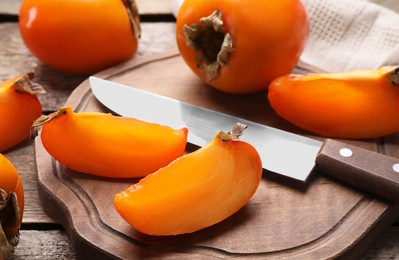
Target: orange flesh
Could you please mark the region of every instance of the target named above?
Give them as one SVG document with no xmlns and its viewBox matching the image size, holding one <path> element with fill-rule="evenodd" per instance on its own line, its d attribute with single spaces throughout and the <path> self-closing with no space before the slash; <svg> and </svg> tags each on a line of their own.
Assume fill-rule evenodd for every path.
<svg viewBox="0 0 399 260">
<path fill-rule="evenodd" d="M 166 165 L 184 153 L 188 133 L 186 128 L 175 129 L 130 118 L 117 117 L 110 114 L 96 113 L 73 113 L 71 108 L 67 108 L 66 113 L 55 118 L 43 125 L 41 136 L 44 147 L 54 158 L 71 169 L 100 176 L 122 178 L 141 177 L 153 172 Z"/>
<path fill-rule="evenodd" d="M 261 162 L 258 154 L 252 146 L 240 141 L 221 141 L 217 135 L 210 144 L 192 153 L 178 159 L 168 166 L 146 177 L 136 184 L 116 195 L 114 199 L 114 203 L 117 210 L 128 223 L 141 232 L 152 235 L 173 235 L 193 232 L 218 223 L 236 212 L 246 204 L 255 192 L 259 184 L 262 172 Z"/>
<path fill-rule="evenodd" d="M 399 131 L 399 87 L 392 84 L 387 77 L 387 67 L 372 71 L 359 71 L 339 73 L 309 75 L 305 76 L 295 75 L 287 75 L 274 80 L 269 87 L 269 100 L 274 110 L 282 117 L 294 124 L 309 131 L 323 136 L 341 138 L 373 138 L 388 135 Z"/>
</svg>

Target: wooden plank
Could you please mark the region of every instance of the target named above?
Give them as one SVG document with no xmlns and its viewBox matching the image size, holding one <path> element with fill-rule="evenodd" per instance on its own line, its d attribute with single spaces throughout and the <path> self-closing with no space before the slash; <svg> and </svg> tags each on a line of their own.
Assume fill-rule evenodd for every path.
<svg viewBox="0 0 399 260">
<path fill-rule="evenodd" d="M 55 110 L 64 105 L 69 95 L 86 77 L 58 71 L 42 63 L 32 56 L 23 43 L 18 31 L 18 23 L 0 23 L 0 30 L 3 34 L 0 38 L 0 80 L 5 80 L 32 69 L 31 64 L 36 64 L 36 77 L 35 81 L 43 85 L 47 93 L 39 96 L 44 111 L 48 113 Z M 24 216 L 24 223 L 54 223 L 54 220 L 45 213 L 39 201 L 37 191 L 37 186 L 34 172 L 33 149 L 30 140 L 26 140 L 25 142 L 6 152 L 5 154 L 15 165 L 21 174 L 26 194 L 26 204 Z M 165 51 L 169 49 L 175 48 L 174 33 L 174 23 L 142 23 L 143 35 L 140 41 L 137 57 Z"/>
<path fill-rule="evenodd" d="M 44 260 L 63 259 L 71 259 L 69 260 L 77 259 L 76 255 L 67 236 L 65 231 L 61 230 L 40 231 L 32 230 L 22 230 L 20 234 L 20 241 L 18 245 L 15 249 L 14 255 L 8 259 L 11 260 L 38 259 Z"/>
<path fill-rule="evenodd" d="M 366 260 L 389 259 L 399 259 L 399 226 L 395 226 L 395 227 L 390 228 L 381 238 L 376 244 L 371 247 L 367 253 L 362 259 L 362 260 Z"/>
<path fill-rule="evenodd" d="M 32 145 L 31 140 L 27 140 L 22 143 L 11 149 L 3 153 L 13 164 L 15 166 L 21 177 L 24 189 L 25 202 L 25 206 L 23 218 L 23 223 L 55 223 L 55 221 L 45 212 L 41 203 L 40 202 L 37 189 L 37 184 L 35 172 L 33 149 Z"/>
<path fill-rule="evenodd" d="M 8 260 L 42 259 L 40 260 L 66 259 L 73 260 L 77 259 L 76 253 L 72 247 L 71 242 L 65 231 L 61 230 L 40 231 L 32 230 L 22 230 L 21 233 L 20 243 L 16 248 L 13 256 Z M 395 259 L 399 259 L 399 227 L 391 227 L 376 244 L 372 246 L 362 258 L 362 260 Z"/>
<path fill-rule="evenodd" d="M 170 237 L 147 237 L 134 230 L 118 217 L 112 203 L 112 195 L 129 186 L 132 180 L 117 180 L 97 177 L 78 173 L 53 162 L 41 144 L 39 137 L 35 142 L 39 189 L 42 201 L 51 208 L 54 217 L 62 223 L 71 234 L 73 241 L 80 240 L 75 245 L 78 252 L 88 252 L 100 255 L 107 253 L 112 256 L 124 258 L 134 252 L 143 256 L 158 253 L 177 257 L 183 251 L 199 258 L 205 254 L 222 258 L 227 257 L 226 252 L 233 255 L 254 254 L 264 257 L 291 257 L 298 254 L 304 258 L 316 258 L 321 259 L 340 256 L 358 256 L 364 253 L 375 239 L 399 216 L 399 207 L 378 200 L 332 180 L 315 173 L 307 184 L 293 183 L 286 179 L 266 172 L 256 193 L 246 207 L 230 218 L 213 227 L 182 236 Z M 170 97 L 189 103 L 232 114 L 262 123 L 268 115 L 267 124 L 271 126 L 281 125 L 281 118 L 272 115 L 264 105 L 262 92 L 244 97 L 227 95 L 205 86 L 185 65 L 180 55 L 175 51 L 160 55 L 143 57 L 111 68 L 98 74 L 98 76 Z M 85 81 L 69 97 L 68 102 L 77 112 L 88 111 L 106 111 L 91 94 L 89 83 Z M 359 142 L 358 145 L 370 146 L 369 142 Z M 214 249 L 210 250 L 200 249 L 199 246 Z M 155 250 L 147 249 L 151 245 Z M 287 125 L 288 130 L 295 130 Z M 99 233 L 103 239 L 98 240 Z"/>
<path fill-rule="evenodd" d="M 2 37 L 0 37 L 0 58 L 0 79 L 2 81 L 28 71 L 35 71 L 36 75 L 35 81 L 43 85 L 47 92 L 48 93 L 39 96 L 44 111 L 51 111 L 65 102 L 67 96 L 73 89 L 76 86 L 86 78 L 84 77 L 66 73 L 60 72 L 41 63 L 37 58 L 33 56 L 25 46 L 19 33 L 18 23 L 0 23 L 0 30 L 2 33 Z"/>
<path fill-rule="evenodd" d="M 171 0 L 137 0 L 137 4 L 139 9 L 139 13 L 142 15 L 148 15 L 171 14 Z M 13 15 L 18 15 L 19 9 L 23 0 L 0 0 L 0 14 Z"/>
<path fill-rule="evenodd" d="M 140 14 L 145 15 L 168 14 L 172 14 L 172 9 L 171 5 L 174 0 L 137 0 L 138 5 Z M 18 15 L 19 9 L 21 4 L 23 0 L 2 0 L 0 3 L 0 14 L 11 15 Z M 368 0 L 375 3 L 379 4 L 387 8 L 399 13 L 399 2 L 396 0 Z"/>
<path fill-rule="evenodd" d="M 13 259 L 75 259 L 73 250 L 64 248 L 71 248 L 68 238 L 64 231 L 49 231 L 21 230 L 21 242 Z M 24 223 L 55 223 L 45 212 L 38 199 L 36 181 L 34 176 L 33 153 L 31 143 L 27 141 L 5 153 L 16 166 L 22 176 L 27 201 L 25 209 Z M 33 64 L 38 62 L 24 47 L 18 32 L 18 25 L 14 23 L 0 23 L 0 29 L 2 36 L 0 40 L 0 80 L 6 79 L 17 74 L 24 72 Z M 41 64 L 42 75 L 39 79 L 40 83 L 50 86 L 50 98 L 43 99 L 45 110 L 50 111 L 54 110 L 60 105 L 64 103 L 69 93 L 86 78 L 56 71 Z M 143 35 L 143 45 L 148 46 L 139 51 L 138 55 L 145 55 L 170 49 L 164 46 L 174 47 L 174 24 L 162 25 L 158 24 L 152 25 L 142 24 L 147 27 Z M 399 259 L 399 227 L 395 226 L 389 229 L 383 237 L 373 246 L 364 259 Z M 16 15 L 21 0 L 0 0 L 0 13 Z M 392 147 L 388 153 L 398 155 L 398 150 Z M 390 1 L 399 4 L 396 0 L 380 0 L 384 2 Z M 47 244 L 53 248 L 46 249 Z M 159 46 L 154 46 L 154 43 L 159 43 Z M 29 236 L 30 243 L 26 242 Z"/>
<path fill-rule="evenodd" d="M 46 89 L 47 93 L 39 96 L 44 111 L 54 111 L 64 104 L 67 98 L 74 88 L 87 78 L 87 76 L 81 76 L 59 71 L 48 66 L 40 62 L 37 58 L 33 56 L 25 46 L 20 36 L 17 23 L 0 23 L 0 30 L 2 33 L 2 37 L 0 37 L 0 80 L 5 80 L 25 72 L 34 70 L 36 73 L 36 77 L 35 81 L 41 84 Z M 159 53 L 176 47 L 175 38 L 175 23 L 162 22 L 160 23 L 142 23 L 142 36 L 139 42 L 138 50 L 134 58 L 155 53 Z"/>
<path fill-rule="evenodd" d="M 0 1 L 0 14 L 13 15 L 17 15 L 19 11 L 19 9 L 23 0 L 4 0 Z"/>
</svg>

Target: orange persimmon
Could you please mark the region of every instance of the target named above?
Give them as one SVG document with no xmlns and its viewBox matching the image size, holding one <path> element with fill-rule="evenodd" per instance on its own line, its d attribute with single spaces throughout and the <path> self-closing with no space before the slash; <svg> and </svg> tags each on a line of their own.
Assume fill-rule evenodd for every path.
<svg viewBox="0 0 399 260">
<path fill-rule="evenodd" d="M 137 183 L 115 195 L 114 204 L 118 212 L 129 224 L 142 233 L 153 235 L 174 235 L 194 232 L 220 222 L 232 215 L 244 206 L 254 194 L 260 182 L 262 171 L 261 159 L 254 147 L 247 143 L 237 140 L 240 130 L 235 135 L 219 132 L 209 144 L 192 153 L 184 155 L 165 167 L 152 174 L 148 175 Z"/>
<path fill-rule="evenodd" d="M 184 60 L 192 71 L 202 80 L 212 87 L 228 93 L 247 93 L 265 90 L 270 82 L 275 78 L 291 72 L 298 61 L 303 50 L 309 31 L 309 27 L 305 9 L 300 0 L 269 0 L 265 1 L 253 0 L 240 1 L 232 0 L 185 0 L 182 5 L 178 14 L 176 24 L 176 37 L 179 50 Z"/>
<path fill-rule="evenodd" d="M 297 126 L 304 129 L 322 136 L 329 137 L 353 139 L 364 139 L 385 136 L 399 131 L 399 67 L 385 66 L 375 70 L 361 70 L 342 72 L 302 75 L 287 75 L 276 79 L 270 84 L 268 98 L 271 105 L 278 115 Z"/>
<path fill-rule="evenodd" d="M 43 92 L 43 89 L 37 84 L 32 82 L 34 75 L 33 73 L 26 73 L 0 83 L 0 152 L 12 147 L 22 141 L 29 136 L 32 125 L 35 121 L 42 113 L 42 107 L 40 102 L 35 94 Z"/>
<path fill-rule="evenodd" d="M 80 74 L 92 74 L 106 68 L 132 58 L 137 50 L 140 33 L 140 22 L 137 7 L 135 0 L 98 0 L 94 1 L 82 0 L 23 0 L 19 12 L 19 29 L 23 40 L 28 49 L 39 59 L 46 64 L 63 71 Z"/>
<path fill-rule="evenodd" d="M 184 127 L 176 130 L 169 127 L 132 118 L 120 117 L 105 113 L 93 112 L 87 112 L 75 113 L 70 106 L 61 108 L 52 114 L 38 119 L 34 126 L 42 125 L 41 138 L 44 147 L 50 155 L 64 165 L 74 170 L 99 176 L 118 178 L 126 178 L 141 177 L 153 172 L 166 165 L 184 153 L 186 145 L 188 130 Z"/>
<path fill-rule="evenodd" d="M 3 257 L 9 257 L 14 251 L 14 247 L 19 243 L 19 231 L 22 221 L 24 206 L 24 189 L 19 174 L 13 165 L 4 155 L 0 154 L 0 243 L 0 260 Z"/>
</svg>

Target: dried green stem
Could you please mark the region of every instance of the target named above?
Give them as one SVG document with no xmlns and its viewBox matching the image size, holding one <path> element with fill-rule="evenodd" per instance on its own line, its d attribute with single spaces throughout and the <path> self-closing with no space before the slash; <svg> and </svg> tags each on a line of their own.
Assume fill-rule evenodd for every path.
<svg viewBox="0 0 399 260">
<path fill-rule="evenodd" d="M 60 109 L 48 115 L 43 115 L 41 116 L 33 123 L 32 128 L 40 127 L 41 126 L 52 120 L 57 117 L 61 115 L 66 113 L 68 108 L 69 107 L 61 107 Z"/>
</svg>

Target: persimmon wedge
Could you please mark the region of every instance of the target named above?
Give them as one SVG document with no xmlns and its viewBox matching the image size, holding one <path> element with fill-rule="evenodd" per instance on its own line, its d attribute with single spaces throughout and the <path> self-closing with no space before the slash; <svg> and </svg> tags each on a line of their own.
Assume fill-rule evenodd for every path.
<svg viewBox="0 0 399 260">
<path fill-rule="evenodd" d="M 120 215 L 132 226 L 140 232 L 151 235 L 175 235 L 194 232 L 220 222 L 232 215 L 244 206 L 254 194 L 260 182 L 262 172 L 261 159 L 253 146 L 236 138 L 239 134 L 230 134 L 220 131 L 210 143 L 194 152 L 185 155 L 177 159 L 166 167 L 162 168 L 156 172 L 145 177 L 137 183 L 115 195 L 114 204 Z M 236 129 L 242 129 L 241 124 Z M 239 133 L 241 130 L 233 132 Z"/>
<path fill-rule="evenodd" d="M 37 118 L 41 116 L 42 112 L 42 107 L 37 95 L 44 92 L 44 89 L 38 84 L 31 81 L 34 77 L 34 73 L 25 73 L 0 83 L 0 152 L 4 151 L 14 146 L 27 138 L 30 134 L 30 129 Z"/>
<path fill-rule="evenodd" d="M 276 113 L 288 121 L 301 128 L 322 136 L 329 137 L 351 139 L 364 139 L 382 137 L 399 131 L 399 66 L 385 66 L 375 70 L 359 70 L 340 72 L 316 74 L 300 75 L 289 74 L 275 79 L 269 86 L 268 100 Z"/>
<path fill-rule="evenodd" d="M 50 155 L 64 165 L 76 171 L 105 177 L 122 178 L 142 177 L 165 166 L 184 153 L 186 145 L 188 132 L 187 128 L 175 129 L 169 127 L 132 118 L 119 117 L 111 114 L 95 112 L 85 112 L 75 113 L 70 106 L 66 106 L 51 114 L 38 119 L 34 126 L 42 125 L 41 138 L 43 145 Z"/>
</svg>

